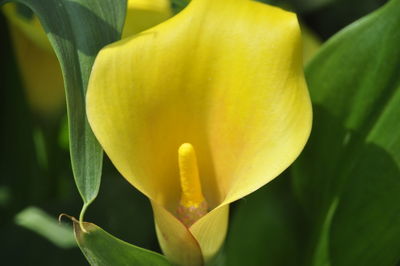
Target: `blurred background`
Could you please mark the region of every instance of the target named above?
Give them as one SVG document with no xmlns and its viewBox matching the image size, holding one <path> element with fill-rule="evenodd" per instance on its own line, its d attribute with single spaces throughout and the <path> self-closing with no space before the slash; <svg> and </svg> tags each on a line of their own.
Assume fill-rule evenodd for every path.
<svg viewBox="0 0 400 266">
<path fill-rule="evenodd" d="M 82 202 L 74 183 L 69 159 L 67 122 L 62 84 L 58 65 L 51 53 L 51 48 L 35 44 L 29 43 L 31 37 L 14 23 L 4 7 L 0 15 L 0 100 L 1 134 L 0 181 L 0 255 L 2 265 L 88 265 L 75 243 L 70 225 L 66 223 L 58 224 L 58 217 L 62 212 L 74 216 L 79 214 Z M 290 174 L 286 172 L 265 187 L 232 205 L 231 210 L 231 224 L 226 246 L 229 254 L 222 255 L 228 265 L 239 265 L 235 257 L 235 249 L 241 249 L 241 254 L 252 254 L 255 248 L 262 248 L 275 263 L 271 265 L 300 265 L 304 255 L 301 251 L 302 242 L 307 236 L 307 227 L 301 209 L 293 198 L 290 185 Z M 87 211 L 86 220 L 95 223 L 113 235 L 138 246 L 159 251 L 155 234 L 150 204 L 147 199 L 121 177 L 106 157 L 104 164 L 103 178 L 99 196 Z M 264 1 L 296 12 L 308 37 L 305 41 L 305 50 L 310 39 L 311 54 L 315 52 L 320 44 L 347 25 L 384 4 L 385 0 L 289 0 L 285 1 Z M 263 237 L 260 227 L 276 242 L 263 247 L 256 247 L 252 244 L 257 237 Z M 174 13 L 179 12 L 187 3 L 183 0 L 173 0 L 170 5 Z M 32 17 L 32 12 L 24 6 L 17 6 L 17 16 Z M 283 253 L 282 245 L 290 245 L 293 251 L 290 257 Z M 238 212 L 243 217 L 251 218 L 252 226 L 248 226 L 249 219 L 239 218 Z M 48 69 L 39 69 L 43 62 L 48 63 Z M 262 261 L 257 262 L 257 257 L 252 265 L 263 265 Z M 241 245 L 237 246 L 235 239 L 241 239 Z M 243 233 L 243 228 L 249 229 Z"/>
</svg>

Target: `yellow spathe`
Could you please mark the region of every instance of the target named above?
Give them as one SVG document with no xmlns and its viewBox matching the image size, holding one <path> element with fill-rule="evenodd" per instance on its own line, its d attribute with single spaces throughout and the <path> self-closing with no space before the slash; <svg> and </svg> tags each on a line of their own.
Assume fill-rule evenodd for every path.
<svg viewBox="0 0 400 266">
<path fill-rule="evenodd" d="M 28 101 L 34 111 L 42 115 L 50 115 L 57 114 L 64 106 L 65 101 L 64 86 L 61 70 L 59 63 L 44 30 L 41 25 L 39 20 L 35 15 L 30 18 L 25 18 L 18 13 L 17 4 L 10 3 L 3 6 L 3 11 L 10 23 L 10 30 L 12 37 L 15 52 L 26 91 Z M 123 31 L 123 36 L 131 36 L 151 27 L 169 18 L 172 14 L 169 1 L 167 0 L 128 0 L 128 5 L 126 19 Z"/>
<path fill-rule="evenodd" d="M 117 42 L 103 49 L 96 59 L 89 82 L 87 98 L 87 109 L 89 121 L 95 134 L 113 163 L 125 178 L 148 197 L 152 203 L 158 237 L 163 251 L 171 261 L 181 265 L 201 265 L 213 257 L 222 245 L 227 229 L 229 203 L 251 193 L 276 177 L 292 163 L 302 150 L 310 133 L 312 116 L 310 101 L 303 74 L 300 29 L 295 15 L 278 8 L 247 0 L 193 0 L 186 9 L 171 19 L 134 37 Z M 175 215 L 182 195 L 177 150 L 184 143 L 191 143 L 196 151 L 201 188 L 210 211 L 187 229 Z"/>
</svg>

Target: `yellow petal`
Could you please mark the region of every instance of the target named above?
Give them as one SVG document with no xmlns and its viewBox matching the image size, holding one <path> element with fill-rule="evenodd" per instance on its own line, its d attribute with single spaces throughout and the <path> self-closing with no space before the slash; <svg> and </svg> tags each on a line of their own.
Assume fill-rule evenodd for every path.
<svg viewBox="0 0 400 266">
<path fill-rule="evenodd" d="M 155 219 L 156 229 L 157 235 L 163 252 L 170 260 L 179 265 L 190 265 L 197 266 L 209 261 L 216 255 L 223 243 L 227 232 L 228 223 L 229 205 L 224 205 L 216 208 L 204 216 L 192 226 L 188 229 L 173 215 L 163 207 L 152 201 L 152 206 Z"/>
<path fill-rule="evenodd" d="M 208 262 L 210 260 L 216 255 L 223 243 L 227 232 L 228 224 L 229 205 L 221 205 L 210 212 L 204 216 L 189 228 L 190 231 L 198 242 L 201 248 L 202 253 L 204 261 Z"/>
<path fill-rule="evenodd" d="M 176 158 L 177 149 L 182 143 L 189 142 L 196 146 L 203 192 L 213 208 L 223 201 L 229 202 L 250 193 L 275 177 L 293 162 L 302 149 L 308 137 L 311 125 L 311 107 L 302 69 L 299 27 L 295 15 L 277 8 L 245 0 L 208 1 L 199 0 L 193 2 L 182 12 L 173 18 L 133 38 L 120 41 L 102 50 L 96 60 L 91 77 L 88 92 L 88 114 L 93 130 L 111 159 L 122 174 L 136 187 L 159 204 L 170 207 L 178 202 L 180 194 L 178 166 Z"/>
<path fill-rule="evenodd" d="M 155 219 L 156 230 L 160 245 L 165 255 L 175 264 L 189 266 L 198 266 L 203 264 L 203 259 L 199 244 L 198 243 L 190 231 L 174 216 L 163 207 L 152 201 L 152 206 Z"/>
<path fill-rule="evenodd" d="M 171 232 L 178 231 L 180 221 L 173 217 L 181 195 L 177 157 L 178 148 L 184 143 L 191 143 L 196 149 L 202 191 L 212 211 L 193 224 L 190 230 L 198 242 L 206 258 L 213 255 L 220 247 L 226 231 L 227 204 L 250 193 L 273 179 L 292 163 L 304 146 L 311 128 L 311 106 L 303 74 L 300 29 L 295 15 L 277 8 L 246 0 L 193 0 L 187 8 L 171 19 L 134 37 L 120 41 L 103 49 L 97 58 L 90 79 L 87 97 L 87 108 L 89 121 L 97 137 L 116 167 L 129 182 L 145 194 L 165 212 L 162 216 L 155 213 L 160 240 L 168 257 L 179 258 L 178 249 L 169 245 L 159 234 L 163 232 L 168 236 L 168 227 L 174 228 Z M 211 236 L 214 221 L 221 230 Z M 169 219 L 164 231 L 160 227 L 163 219 Z"/>
<path fill-rule="evenodd" d="M 123 38 L 126 37 L 131 36 L 144 30 L 156 25 L 172 16 L 172 13 L 169 0 L 128 0 L 128 6 L 125 23 L 123 30 Z"/>
</svg>

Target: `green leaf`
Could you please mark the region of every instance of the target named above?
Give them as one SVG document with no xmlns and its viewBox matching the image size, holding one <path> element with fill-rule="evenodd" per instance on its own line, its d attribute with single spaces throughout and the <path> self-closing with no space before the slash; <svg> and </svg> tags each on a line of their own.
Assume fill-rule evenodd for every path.
<svg viewBox="0 0 400 266">
<path fill-rule="evenodd" d="M 120 39 L 121 31 L 126 13 L 126 0 L 15 0 L 15 2 L 26 5 L 38 16 L 46 32 L 60 62 L 63 74 L 67 97 L 67 104 L 69 123 L 71 161 L 76 184 L 84 202 L 83 214 L 89 204 L 94 200 L 98 193 L 101 178 L 103 151 L 94 136 L 87 121 L 85 109 L 85 97 L 87 85 L 92 65 L 99 50 L 107 44 Z M 0 4 L 7 2 L 0 0 Z"/>
<path fill-rule="evenodd" d="M 299 208 L 290 191 L 290 177 L 286 175 L 282 175 L 269 184 L 240 201 L 235 213 L 233 215 L 225 247 L 226 265 L 232 266 L 249 265 L 266 265 L 277 266 L 298 265 L 301 258 L 301 249 L 302 215 L 298 212 Z"/>
<path fill-rule="evenodd" d="M 393 0 L 382 8 L 346 28 L 327 42 L 306 69 L 306 76 L 314 106 L 314 128 L 308 145 L 293 169 L 295 177 L 294 188 L 311 221 L 313 232 L 309 245 L 307 265 L 394 265 L 400 258 L 400 125 L 399 121 L 400 105 L 400 0 Z"/>
<path fill-rule="evenodd" d="M 74 221 L 74 226 L 75 236 L 79 246 L 89 262 L 93 266 L 124 266 L 128 265 L 147 266 L 169 266 L 171 265 L 163 255 L 144 249 L 135 246 L 116 238 L 94 224 L 90 223 L 83 223 L 83 227 L 87 232 L 82 231 L 78 221 Z"/>
<path fill-rule="evenodd" d="M 26 208 L 15 216 L 15 223 L 23 227 L 33 231 L 47 239 L 57 246 L 61 248 L 69 248 L 76 247 L 76 243 L 71 228 L 65 225 L 58 222 L 58 221 L 42 210 L 36 207 L 31 206 Z"/>
</svg>

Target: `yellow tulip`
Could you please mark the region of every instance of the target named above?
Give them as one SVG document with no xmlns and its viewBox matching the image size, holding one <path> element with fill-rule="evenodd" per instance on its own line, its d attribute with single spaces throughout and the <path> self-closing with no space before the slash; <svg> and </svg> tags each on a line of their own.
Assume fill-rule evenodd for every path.
<svg viewBox="0 0 400 266">
<path fill-rule="evenodd" d="M 10 30 L 18 63 L 25 87 L 28 100 L 33 110 L 41 115 L 51 115 L 57 113 L 63 109 L 65 101 L 64 86 L 60 66 L 55 54 L 49 42 L 45 32 L 41 26 L 40 22 L 36 16 L 29 17 L 25 17 L 21 15 L 17 4 L 9 3 L 4 6 L 3 10 L 10 23 Z M 169 18 L 172 14 L 171 8 L 168 0 L 128 0 L 127 14 L 123 32 L 123 36 L 129 36 L 151 27 Z"/>
<path fill-rule="evenodd" d="M 251 193 L 275 178 L 293 162 L 302 150 L 310 134 L 312 115 L 311 106 L 302 67 L 301 35 L 296 15 L 278 8 L 247 0 L 193 0 L 183 11 L 174 17 L 136 36 L 119 41 L 101 50 L 94 64 L 89 83 L 87 97 L 87 112 L 91 127 L 106 152 L 120 173 L 134 186 L 150 199 L 154 214 L 157 235 L 164 254 L 174 263 L 180 265 L 202 265 L 214 257 L 223 243 L 227 231 L 229 204 Z"/>
</svg>

